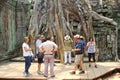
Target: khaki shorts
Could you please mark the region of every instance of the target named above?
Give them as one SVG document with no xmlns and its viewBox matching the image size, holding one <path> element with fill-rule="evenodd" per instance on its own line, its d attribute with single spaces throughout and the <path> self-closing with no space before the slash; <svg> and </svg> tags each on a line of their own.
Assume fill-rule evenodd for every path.
<svg viewBox="0 0 120 80">
<path fill-rule="evenodd" d="M 83 62 L 83 54 L 79 54 L 81 55 L 75 55 L 75 64 L 79 64 Z"/>
</svg>

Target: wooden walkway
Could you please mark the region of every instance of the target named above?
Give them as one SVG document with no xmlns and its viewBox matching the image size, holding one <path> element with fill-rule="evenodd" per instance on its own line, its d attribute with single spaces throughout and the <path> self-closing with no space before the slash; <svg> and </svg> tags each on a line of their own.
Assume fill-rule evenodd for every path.
<svg viewBox="0 0 120 80">
<path fill-rule="evenodd" d="M 93 66 L 89 67 L 88 64 L 89 63 L 84 63 L 85 69 L 86 69 L 85 74 L 79 74 L 79 70 L 75 71 L 78 72 L 74 75 L 72 75 L 68 72 L 71 72 L 73 68 L 73 64 L 71 65 L 67 65 L 69 64 L 65 65 L 60 63 L 55 63 L 55 65 L 56 65 L 54 69 L 55 71 L 55 78 L 47 77 L 49 78 L 44 78 L 43 75 L 38 75 L 36 71 L 37 71 L 37 65 L 36 61 L 34 64 L 33 62 L 30 68 L 30 72 L 32 75 L 28 77 L 24 77 L 23 73 L 24 67 L 24 62 L 6 62 L 8 63 L 1 64 L 0 67 L 0 80 L 5 78 L 8 79 L 14 80 L 12 79 L 20 80 L 24 79 L 35 80 L 99 80 L 97 79 L 101 80 L 105 80 L 101 77 L 108 73 L 114 70 L 118 71 L 116 70 L 120 71 L 120 63 L 118 62 L 97 62 L 98 68 L 96 68 Z M 42 71 L 44 66 L 42 63 Z M 120 78 L 118 79 L 119 80 L 120 80 Z M 115 79 L 110 79 L 113 80 Z"/>
</svg>

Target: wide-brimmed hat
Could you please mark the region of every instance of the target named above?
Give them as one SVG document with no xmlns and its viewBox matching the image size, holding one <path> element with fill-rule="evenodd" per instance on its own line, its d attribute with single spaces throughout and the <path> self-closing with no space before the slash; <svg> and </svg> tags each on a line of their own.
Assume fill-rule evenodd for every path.
<svg viewBox="0 0 120 80">
<path fill-rule="evenodd" d="M 73 37 L 76 38 L 80 38 L 80 36 L 81 35 L 77 34 Z"/>
<path fill-rule="evenodd" d="M 69 34 L 68 36 L 67 34 L 64 38 L 65 40 L 69 40 L 70 38 Z"/>
<path fill-rule="evenodd" d="M 85 37 L 81 36 L 79 37 L 83 39 Z"/>
</svg>

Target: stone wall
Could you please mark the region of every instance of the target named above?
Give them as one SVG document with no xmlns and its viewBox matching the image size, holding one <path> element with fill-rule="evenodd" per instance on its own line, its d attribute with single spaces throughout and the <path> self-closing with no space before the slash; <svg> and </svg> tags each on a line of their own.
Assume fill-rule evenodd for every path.
<svg viewBox="0 0 120 80">
<path fill-rule="evenodd" d="M 120 36 L 119 38 L 120 32 L 119 33 L 120 27 L 119 29 L 120 25 L 119 27 L 120 20 L 119 15 L 120 10 L 119 9 L 119 5 L 111 2 L 116 0 L 113 0 L 109 2 L 108 0 L 107 0 L 105 1 L 104 1 L 102 6 L 97 5 L 93 6 L 93 10 L 102 15 L 106 17 L 108 17 L 112 19 L 118 23 L 118 26 L 117 27 L 110 25 L 110 24 L 103 21 L 93 21 L 93 25 L 95 33 L 95 36 L 98 48 L 99 48 L 99 53 L 98 60 L 101 61 L 114 61 L 118 60 L 119 57 L 120 59 Z"/>
<path fill-rule="evenodd" d="M 1 5 L 0 3 L 0 50 L 1 48 L 0 53 L 0 57 L 5 58 L 10 56 L 8 55 L 12 56 L 10 55 L 16 55 L 17 52 L 15 52 L 21 48 L 21 45 L 23 41 L 23 37 L 26 36 L 27 30 L 29 23 L 30 16 L 29 13 L 30 5 L 29 3 L 25 4 L 24 2 L 17 2 L 17 0 L 5 0 L 3 5 L 0 1 Z"/>
</svg>

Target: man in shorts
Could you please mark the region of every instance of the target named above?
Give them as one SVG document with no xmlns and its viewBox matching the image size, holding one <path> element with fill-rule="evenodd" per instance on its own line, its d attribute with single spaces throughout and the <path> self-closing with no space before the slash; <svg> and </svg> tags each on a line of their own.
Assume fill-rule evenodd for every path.
<svg viewBox="0 0 120 80">
<path fill-rule="evenodd" d="M 44 36 L 42 35 L 38 35 L 37 37 L 38 39 L 36 41 L 36 53 L 38 60 L 38 68 L 37 73 L 39 74 L 43 74 L 41 70 L 41 63 L 43 62 L 43 58 L 39 57 L 40 52 L 39 47 L 44 39 Z"/>
<path fill-rule="evenodd" d="M 81 37 L 79 35 L 75 35 L 74 37 L 74 41 L 75 45 L 74 43 L 75 49 L 72 49 L 72 52 L 75 52 L 75 62 L 74 69 L 71 73 L 70 71 L 71 74 L 76 74 L 76 70 L 78 69 L 78 66 L 79 64 L 82 70 L 79 74 L 81 74 L 85 73 L 85 70 L 83 64 L 83 58 L 82 60 L 83 56 L 82 51 L 81 52 L 82 45 L 79 39 Z"/>
</svg>

